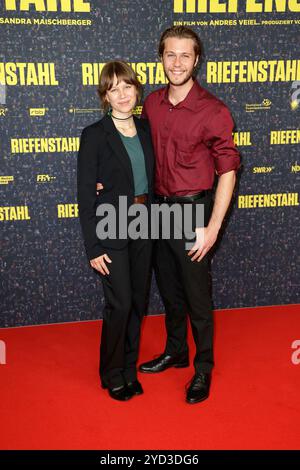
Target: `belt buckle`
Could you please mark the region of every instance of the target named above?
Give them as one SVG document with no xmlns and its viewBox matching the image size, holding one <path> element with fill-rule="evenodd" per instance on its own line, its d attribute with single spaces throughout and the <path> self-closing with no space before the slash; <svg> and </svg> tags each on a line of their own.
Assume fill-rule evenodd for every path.
<svg viewBox="0 0 300 470">
<path fill-rule="evenodd" d="M 159 203 L 159 201 L 165 203 L 171 202 L 170 201 L 171 197 L 170 196 L 162 195 L 157 195 L 157 199 Z"/>
<path fill-rule="evenodd" d="M 144 194 L 136 196 L 134 198 L 134 203 L 141 204 L 146 204 L 147 202 L 147 194 Z"/>
</svg>

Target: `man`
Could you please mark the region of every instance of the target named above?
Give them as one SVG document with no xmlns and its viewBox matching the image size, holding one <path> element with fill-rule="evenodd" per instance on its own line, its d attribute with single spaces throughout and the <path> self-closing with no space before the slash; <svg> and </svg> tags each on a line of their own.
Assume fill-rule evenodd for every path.
<svg viewBox="0 0 300 470">
<path fill-rule="evenodd" d="M 146 373 L 157 373 L 172 367 L 187 367 L 189 363 L 187 339 L 187 314 L 189 314 L 196 351 L 194 360 L 195 374 L 187 390 L 186 401 L 192 405 L 208 398 L 213 364 L 213 324 L 208 252 L 215 243 L 225 215 L 231 200 L 240 160 L 232 139 L 233 121 L 227 108 L 223 102 L 201 87 L 193 77 L 194 72 L 201 55 L 201 46 L 200 39 L 194 31 L 182 26 L 168 28 L 162 35 L 159 46 L 159 50 L 165 73 L 169 81 L 168 86 L 151 93 L 145 100 L 142 117 L 149 118 L 156 159 L 155 191 L 158 203 L 168 203 L 191 204 L 194 210 L 197 204 L 204 204 L 205 222 L 203 227 L 196 227 L 196 242 L 190 251 L 186 251 L 186 240 L 184 236 L 179 240 L 173 236 L 169 239 L 158 239 L 156 255 L 156 273 L 158 286 L 165 306 L 167 338 L 165 351 L 158 358 L 140 365 L 139 371 Z M 211 192 L 216 174 L 219 176 L 213 204 Z"/>
</svg>

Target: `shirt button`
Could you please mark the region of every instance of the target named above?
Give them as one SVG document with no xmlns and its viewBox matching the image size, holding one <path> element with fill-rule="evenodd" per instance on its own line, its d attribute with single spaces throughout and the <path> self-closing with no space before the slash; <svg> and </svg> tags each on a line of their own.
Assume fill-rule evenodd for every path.
<svg viewBox="0 0 300 470">
<path fill-rule="evenodd" d="M 172 112 L 173 110 L 173 108 L 169 108 L 169 111 Z"/>
</svg>

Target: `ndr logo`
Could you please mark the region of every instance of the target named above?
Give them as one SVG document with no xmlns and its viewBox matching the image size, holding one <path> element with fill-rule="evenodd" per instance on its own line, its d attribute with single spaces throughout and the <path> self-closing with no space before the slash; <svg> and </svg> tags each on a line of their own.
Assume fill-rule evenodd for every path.
<svg viewBox="0 0 300 470">
<path fill-rule="evenodd" d="M 223 0 L 174 0 L 174 13 L 234 13 L 238 12 L 238 0 L 228 0 L 224 2 Z M 242 2 L 242 5 L 246 3 L 246 12 L 250 13 L 271 12 L 284 12 L 288 11 L 293 12 L 300 12 L 300 7 L 299 0 L 246 0 L 246 2 Z"/>
<path fill-rule="evenodd" d="M 90 4 L 88 1 L 80 0 L 4 0 L 6 10 L 23 11 L 29 11 L 31 7 L 38 12 L 45 12 L 43 11 L 55 12 L 59 11 L 64 12 L 90 12 Z"/>
</svg>

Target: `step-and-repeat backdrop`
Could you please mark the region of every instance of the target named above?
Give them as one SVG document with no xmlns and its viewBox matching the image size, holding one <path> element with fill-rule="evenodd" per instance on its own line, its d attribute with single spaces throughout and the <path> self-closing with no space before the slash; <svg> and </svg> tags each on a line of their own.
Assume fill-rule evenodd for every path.
<svg viewBox="0 0 300 470">
<path fill-rule="evenodd" d="M 1 309 L 0 326 L 11 326 L 83 320 L 101 318 L 103 299 L 100 277 L 89 267 L 84 250 L 79 223 L 76 196 L 76 165 L 81 129 L 102 117 L 96 90 L 100 70 L 109 59 L 123 58 L 132 65 L 144 87 L 144 96 L 166 83 L 157 48 L 160 35 L 164 29 L 172 25 L 189 25 L 198 32 L 204 45 L 205 55 L 198 77 L 202 85 L 223 100 L 230 108 L 236 124 L 234 139 L 241 153 L 243 165 L 233 204 L 225 224 L 226 230 L 211 262 L 215 308 L 223 308 L 295 303 L 299 302 L 299 223 L 300 63 L 299 48 L 300 26 L 300 0 L 49 0 L 1 0 L 0 23 L 0 145 Z M 153 282 L 150 299 L 149 313 L 157 313 L 163 310 L 155 282 Z"/>
</svg>

